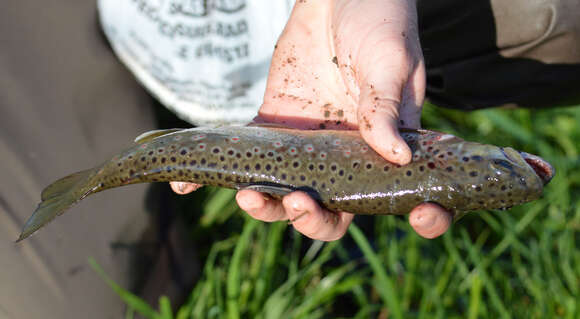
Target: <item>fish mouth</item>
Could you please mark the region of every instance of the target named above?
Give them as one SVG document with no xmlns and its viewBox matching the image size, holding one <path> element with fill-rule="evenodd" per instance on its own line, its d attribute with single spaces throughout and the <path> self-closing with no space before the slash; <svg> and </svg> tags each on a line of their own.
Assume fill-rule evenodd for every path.
<svg viewBox="0 0 580 319">
<path fill-rule="evenodd" d="M 536 174 L 542 181 L 544 185 L 548 184 L 555 174 L 555 170 L 553 166 L 549 163 L 538 156 L 524 152 L 519 152 L 528 165 L 534 170 Z"/>
</svg>

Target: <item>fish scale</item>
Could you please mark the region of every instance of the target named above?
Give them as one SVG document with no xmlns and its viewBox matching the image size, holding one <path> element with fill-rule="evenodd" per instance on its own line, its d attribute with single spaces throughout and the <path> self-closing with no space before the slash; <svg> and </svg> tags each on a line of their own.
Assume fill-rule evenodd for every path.
<svg viewBox="0 0 580 319">
<path fill-rule="evenodd" d="M 277 198 L 292 191 L 301 190 L 313 197 L 323 206 L 333 211 L 347 211 L 360 214 L 405 214 L 418 204 L 424 202 L 436 202 L 452 212 L 456 217 L 469 210 L 505 208 L 538 198 L 542 192 L 543 186 L 554 173 L 548 163 L 532 155 L 511 149 L 465 141 L 452 135 L 422 130 L 403 130 L 402 135 L 413 152 L 412 164 L 401 166 L 387 162 L 364 142 L 357 131 L 307 131 L 276 127 L 248 127 L 230 126 L 226 127 L 157 131 L 146 133 L 136 139 L 136 145 L 94 169 L 73 174 L 55 182 L 43 191 L 41 204 L 26 224 L 20 239 L 26 237 L 79 200 L 93 193 L 124 185 L 147 182 L 181 181 L 239 189 L 251 189 L 268 193 Z"/>
</svg>

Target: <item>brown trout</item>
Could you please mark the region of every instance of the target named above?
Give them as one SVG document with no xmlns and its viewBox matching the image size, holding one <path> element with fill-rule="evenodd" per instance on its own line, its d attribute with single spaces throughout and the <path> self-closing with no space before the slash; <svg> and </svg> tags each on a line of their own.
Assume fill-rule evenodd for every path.
<svg viewBox="0 0 580 319">
<path fill-rule="evenodd" d="M 465 141 L 452 135 L 423 130 L 402 130 L 401 134 L 413 152 L 412 162 L 404 167 L 389 163 L 371 149 L 362 139 L 357 131 L 308 131 L 268 126 L 244 127 L 227 127 L 162 130 L 145 133 L 138 137 L 134 146 L 93 169 L 78 172 L 58 180 L 44 189 L 41 195 L 42 201 L 25 225 L 19 239 L 24 239 L 77 202 L 90 195 L 107 189 L 135 183 L 181 181 L 239 189 L 252 189 L 278 197 L 298 189 L 305 192 L 331 211 L 346 211 L 359 214 L 405 214 L 421 202 L 436 202 L 450 211 L 456 217 L 465 212 L 480 209 L 504 209 L 538 198 L 554 173 L 552 166 L 539 157 L 512 149 Z"/>
</svg>

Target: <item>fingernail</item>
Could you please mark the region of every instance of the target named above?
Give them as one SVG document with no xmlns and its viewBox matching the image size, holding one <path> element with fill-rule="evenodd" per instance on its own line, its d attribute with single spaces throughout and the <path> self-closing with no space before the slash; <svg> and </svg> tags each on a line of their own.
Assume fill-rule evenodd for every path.
<svg viewBox="0 0 580 319">
<path fill-rule="evenodd" d="M 182 193 L 184 192 L 186 187 L 186 183 L 182 182 L 178 182 L 177 184 L 178 190 Z"/>
</svg>

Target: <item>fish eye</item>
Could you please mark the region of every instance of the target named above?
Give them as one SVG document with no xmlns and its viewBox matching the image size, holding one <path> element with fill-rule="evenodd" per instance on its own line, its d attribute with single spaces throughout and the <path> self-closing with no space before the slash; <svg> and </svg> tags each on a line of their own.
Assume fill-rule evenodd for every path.
<svg viewBox="0 0 580 319">
<path fill-rule="evenodd" d="M 512 170 L 513 168 L 513 166 L 509 161 L 501 159 L 493 159 L 492 162 L 493 166 L 497 168 L 502 168 L 506 170 Z"/>
</svg>

